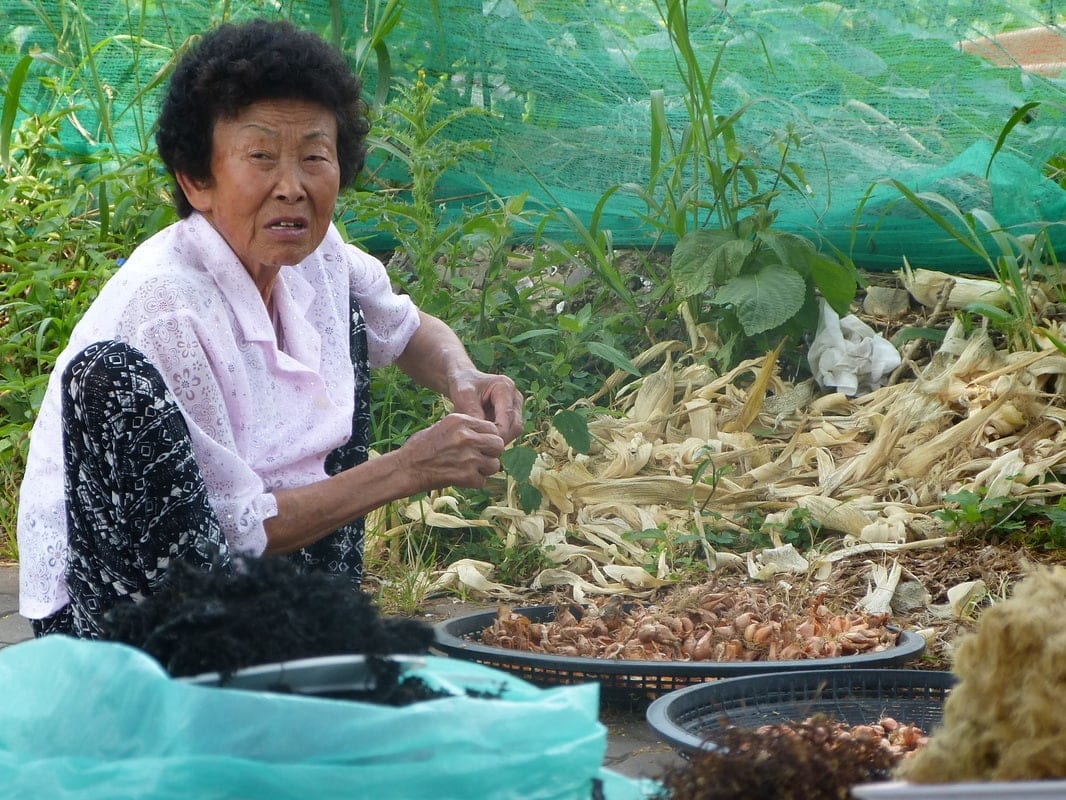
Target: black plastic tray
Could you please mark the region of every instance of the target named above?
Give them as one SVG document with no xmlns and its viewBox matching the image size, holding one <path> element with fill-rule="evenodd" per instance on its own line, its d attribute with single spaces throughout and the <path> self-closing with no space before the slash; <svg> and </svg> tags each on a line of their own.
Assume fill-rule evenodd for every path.
<svg viewBox="0 0 1066 800">
<path fill-rule="evenodd" d="M 779 661 L 739 662 L 625 660 L 549 655 L 489 646 L 480 643 L 479 634 L 497 618 L 496 611 L 486 611 L 455 618 L 437 625 L 435 649 L 452 657 L 470 660 L 510 672 L 536 685 L 564 685 L 594 681 L 600 683 L 602 693 L 609 696 L 618 693 L 634 696 L 657 697 L 680 688 L 715 679 L 773 672 L 899 666 L 917 657 L 924 651 L 925 641 L 920 635 L 903 631 L 894 647 L 879 652 L 831 658 Z M 536 622 L 546 622 L 554 619 L 557 607 L 552 604 L 512 609 Z"/>
<path fill-rule="evenodd" d="M 815 714 L 824 714 L 849 725 L 872 724 L 887 715 L 904 724 L 916 724 L 929 734 L 941 722 L 944 703 L 956 680 L 952 672 L 927 670 L 883 669 L 819 670 L 738 677 L 677 690 L 654 700 L 646 711 L 647 722 L 658 736 L 683 752 L 693 752 L 704 747 L 713 747 L 713 734 L 731 726 L 752 728 L 767 724 L 799 722 Z"/>
</svg>

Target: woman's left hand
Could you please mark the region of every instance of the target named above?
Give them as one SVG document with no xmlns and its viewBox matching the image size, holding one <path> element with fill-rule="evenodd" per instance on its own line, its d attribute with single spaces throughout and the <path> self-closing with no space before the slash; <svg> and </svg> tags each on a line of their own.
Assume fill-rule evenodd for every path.
<svg viewBox="0 0 1066 800">
<path fill-rule="evenodd" d="M 486 373 L 472 369 L 463 371 L 453 376 L 448 395 L 453 403 L 455 411 L 493 422 L 505 444 L 515 440 L 522 432 L 524 427 L 523 410 L 523 397 L 509 377 L 502 375 Z"/>
<path fill-rule="evenodd" d="M 396 363 L 418 383 L 444 394 L 452 403 L 456 412 L 494 423 L 505 445 L 516 439 L 524 431 L 523 397 L 509 377 L 478 370 L 453 330 L 437 317 L 420 311 L 420 325 Z"/>
</svg>

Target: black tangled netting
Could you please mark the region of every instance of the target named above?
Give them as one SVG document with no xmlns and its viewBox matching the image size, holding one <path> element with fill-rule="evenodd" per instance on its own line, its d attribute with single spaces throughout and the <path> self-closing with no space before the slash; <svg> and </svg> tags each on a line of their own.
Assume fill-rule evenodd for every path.
<svg viewBox="0 0 1066 800">
<path fill-rule="evenodd" d="M 175 677 L 219 671 L 224 677 L 245 667 L 313 657 L 356 654 L 379 657 L 394 654 L 425 654 L 433 640 L 433 628 L 417 620 L 383 617 L 370 598 L 342 577 L 320 572 L 301 573 L 291 561 L 277 557 L 235 559 L 230 568 L 219 568 L 204 572 L 182 562 L 172 563 L 165 587 L 141 602 L 114 608 L 105 619 L 104 638 L 137 647 L 155 658 Z"/>
</svg>

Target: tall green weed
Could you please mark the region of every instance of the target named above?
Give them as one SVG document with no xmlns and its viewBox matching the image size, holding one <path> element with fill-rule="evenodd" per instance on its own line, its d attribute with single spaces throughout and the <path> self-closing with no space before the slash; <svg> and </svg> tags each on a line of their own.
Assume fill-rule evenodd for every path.
<svg viewBox="0 0 1066 800">
<path fill-rule="evenodd" d="M 46 117 L 30 117 L 13 132 L 11 155 L 0 192 L 0 411 L 0 486 L 0 555 L 15 555 L 13 532 L 16 500 L 12 488 L 20 482 L 31 426 L 54 363 L 72 329 L 119 263 L 139 241 L 174 219 L 174 212 L 160 195 L 165 183 L 158 164 L 148 156 L 118 161 L 105 157 L 64 158 L 56 137 L 61 111 Z"/>
<path fill-rule="evenodd" d="M 774 201 L 783 191 L 806 193 L 806 176 L 792 155 L 801 138 L 791 129 L 770 132 L 762 142 L 746 142 L 743 122 L 751 110 L 770 99 L 754 97 L 725 113 L 716 108 L 716 84 L 728 41 L 711 48 L 697 49 L 693 35 L 694 26 L 715 24 L 714 13 L 683 0 L 653 0 L 670 39 L 676 67 L 685 87 L 684 104 L 687 122 L 681 131 L 669 124 L 665 95 L 657 89 L 651 93 L 651 171 L 647 185 L 623 187 L 641 196 L 648 206 L 648 221 L 677 240 L 671 264 L 671 288 L 695 321 L 712 323 L 717 329 L 720 344 L 713 356 L 724 369 L 744 358 L 770 351 L 784 338 L 797 345 L 817 327 L 819 296 L 842 315 L 847 313 L 859 285 L 859 273 L 844 254 L 821 252 L 811 240 L 775 229 Z M 766 52 L 766 69 L 773 71 L 772 54 Z"/>
</svg>

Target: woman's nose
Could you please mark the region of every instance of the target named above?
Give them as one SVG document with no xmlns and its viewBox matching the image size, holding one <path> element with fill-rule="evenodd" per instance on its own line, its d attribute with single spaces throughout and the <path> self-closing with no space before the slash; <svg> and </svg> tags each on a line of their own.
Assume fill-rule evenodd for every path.
<svg viewBox="0 0 1066 800">
<path fill-rule="evenodd" d="M 303 184 L 303 176 L 298 164 L 285 164 L 280 167 L 277 181 L 275 185 L 274 194 L 275 198 L 287 202 L 295 202 L 303 199 L 306 194 Z"/>
</svg>

